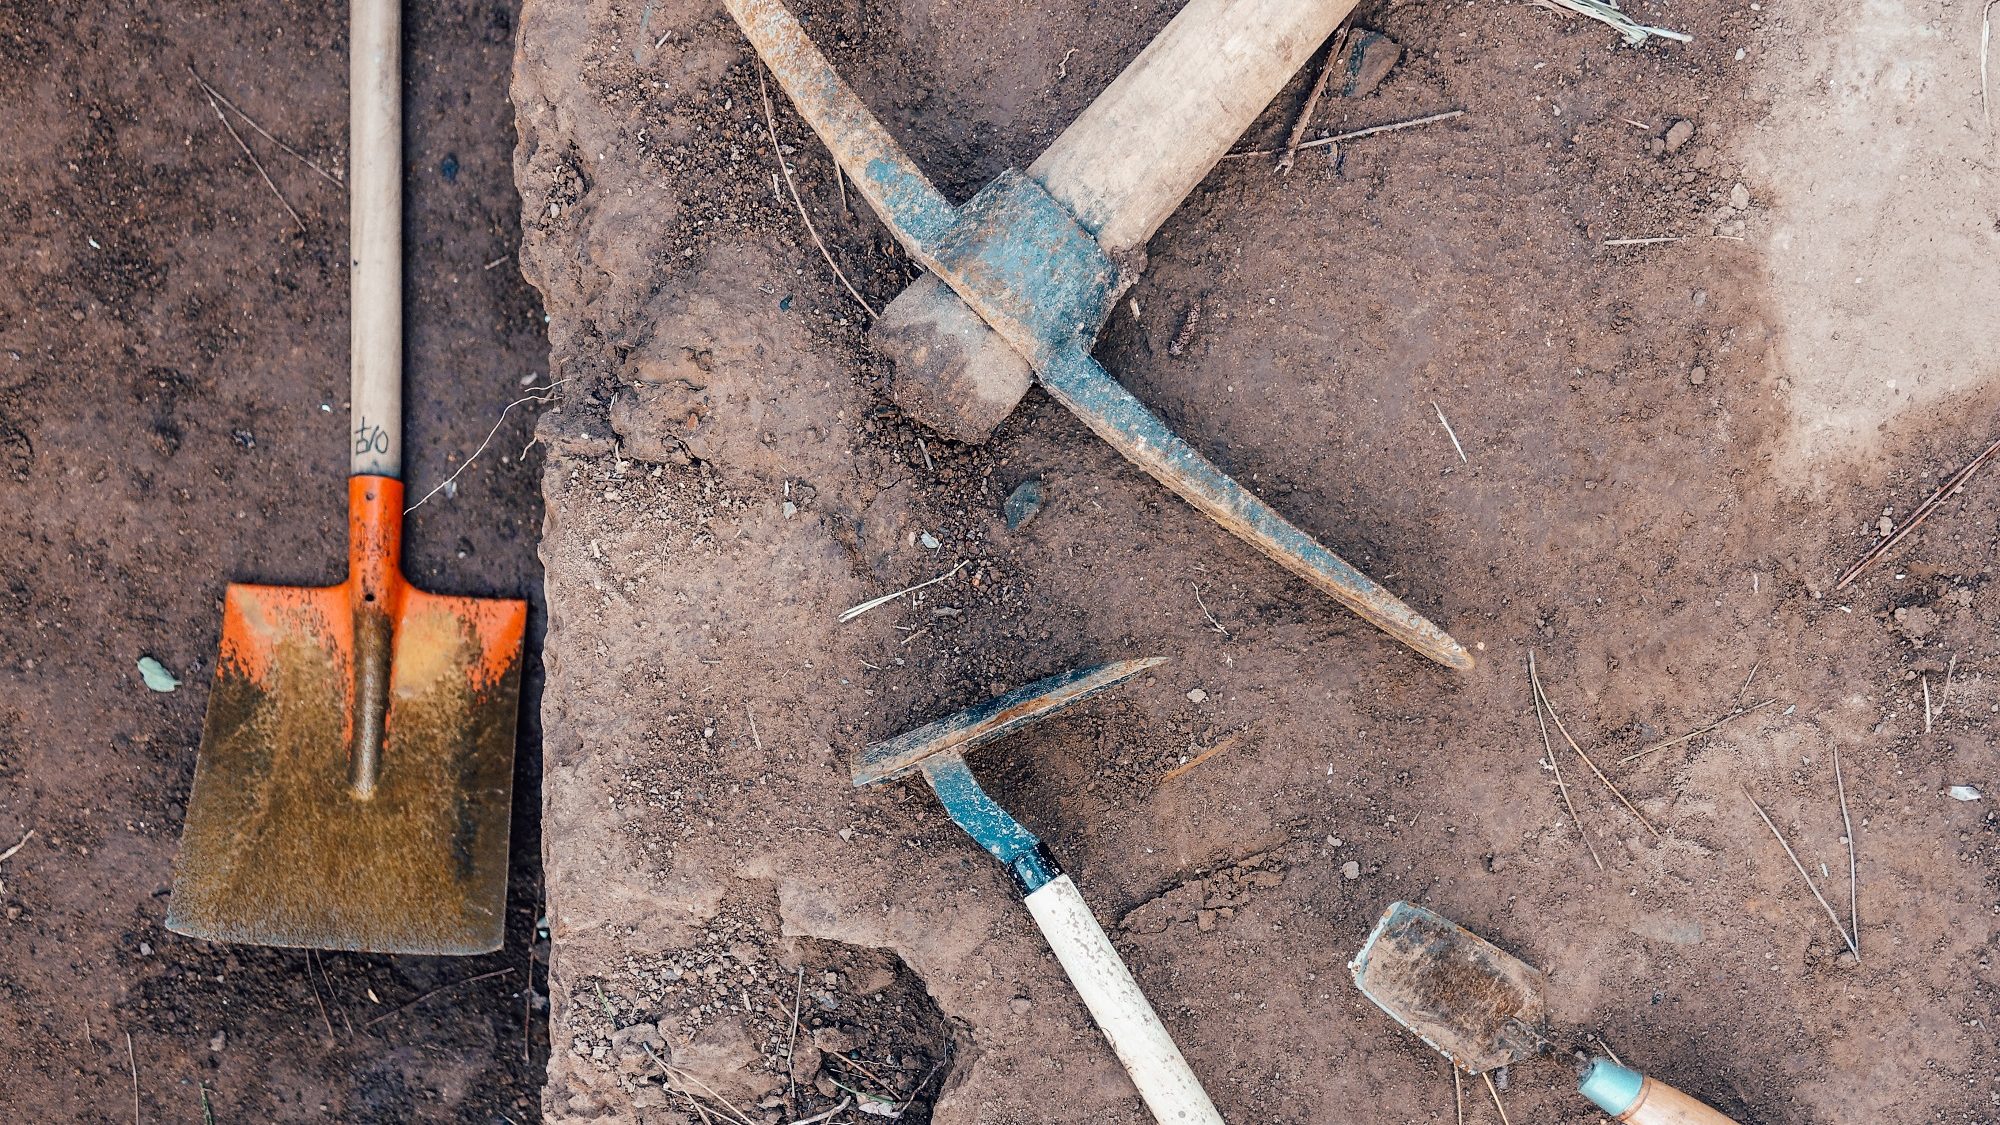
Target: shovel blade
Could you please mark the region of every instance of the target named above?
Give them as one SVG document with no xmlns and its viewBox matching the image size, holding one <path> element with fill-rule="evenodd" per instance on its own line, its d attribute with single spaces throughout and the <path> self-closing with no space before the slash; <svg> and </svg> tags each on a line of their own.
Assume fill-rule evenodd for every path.
<svg viewBox="0 0 2000 1125">
<path fill-rule="evenodd" d="M 1478 1074 L 1536 1056 L 1546 1043 L 1547 1017 L 1541 971 L 1510 955 L 1484 939 L 1419 905 L 1396 901 L 1387 910 L 1350 967 L 1360 991 L 1385 1011 L 1468 1074 Z"/>
<path fill-rule="evenodd" d="M 390 565 L 387 582 L 316 588 L 231 585 L 225 601 L 223 638 L 190 800 L 167 926 L 178 933 L 210 940 L 371 952 L 470 955 L 500 948 L 504 924 L 512 769 L 526 611 L 522 601 L 431 596 L 407 586 Z M 388 619 L 386 714 L 380 722 L 379 763 L 363 797 L 352 774 L 359 730 L 367 724 L 366 700 L 357 700 L 357 635 L 365 664 L 371 620 Z"/>
</svg>

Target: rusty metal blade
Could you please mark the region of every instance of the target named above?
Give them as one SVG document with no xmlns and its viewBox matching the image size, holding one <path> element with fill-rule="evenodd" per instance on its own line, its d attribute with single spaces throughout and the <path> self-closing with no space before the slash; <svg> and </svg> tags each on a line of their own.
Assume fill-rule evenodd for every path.
<svg viewBox="0 0 2000 1125">
<path fill-rule="evenodd" d="M 521 668 L 518 627 L 510 651 L 494 654 L 481 636 L 483 617 L 525 618 L 525 603 L 410 595 L 394 627 L 383 756 L 371 797 L 357 797 L 350 779 L 353 686 L 346 586 L 309 590 L 235 585 L 225 599 L 225 633 L 256 641 L 228 650 L 215 675 L 167 923 L 175 932 L 211 940 L 377 952 L 469 954 L 500 948 L 504 921 L 512 768 Z"/>
<path fill-rule="evenodd" d="M 1480 937 L 1425 908 L 1406 902 L 1395 902 L 1388 908 L 1350 967 L 1359 989 L 1373 1002 L 1468 1074 L 1477 1074 L 1533 1057 L 1546 1045 L 1547 1025 L 1543 973 Z"/>
<path fill-rule="evenodd" d="M 963 753 L 1027 727 L 1141 672 L 1164 663 L 1166 658 L 1139 658 L 1074 670 L 1037 681 L 866 749 L 853 767 L 853 783 L 857 788 L 897 777 L 920 767 L 927 758 L 946 752 Z"/>
</svg>

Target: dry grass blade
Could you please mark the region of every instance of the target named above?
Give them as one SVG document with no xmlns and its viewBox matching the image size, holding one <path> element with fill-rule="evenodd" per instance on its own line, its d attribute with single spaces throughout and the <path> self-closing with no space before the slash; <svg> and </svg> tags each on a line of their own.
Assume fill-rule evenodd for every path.
<svg viewBox="0 0 2000 1125">
<path fill-rule="evenodd" d="M 206 89 L 206 84 L 202 83 L 205 95 L 217 120 L 251 163 L 269 189 L 295 223 L 302 234 L 307 230 L 302 219 L 277 186 L 263 165 L 224 114 L 215 94 Z"/>
<path fill-rule="evenodd" d="M 1558 731 L 1596 777 L 1639 821 L 1656 839 L 1660 838 L 1660 833 L 1623 793 L 1595 764 L 1589 756 L 1569 733 L 1549 699 L 1545 690 L 1541 690 L 1542 703 Z"/>
<path fill-rule="evenodd" d="M 1196 601 L 1211 627 L 1226 639 L 1230 636 L 1229 632 L 1215 617 L 1203 598 L 1199 586 L 1193 583 L 1189 583 Z"/>
<path fill-rule="evenodd" d="M 1446 1058 L 1447 1066 L 1451 1073 L 1453 1086 L 1455 1117 L 1457 1125 L 1464 1125 L 1464 1113 L 1461 1075 L 1457 1065 L 1450 1060 Z"/>
<path fill-rule="evenodd" d="M 1988 94 L 1988 57 L 1991 34 L 1991 10 L 2000 0 L 1990 0 L 1983 6 L 1980 39 L 1980 94 L 1983 121 L 1990 137 L 1992 131 L 1992 119 Z"/>
<path fill-rule="evenodd" d="M 409 514 L 439 492 L 452 485 L 478 458 L 490 444 L 512 409 L 529 402 L 548 402 L 555 396 L 549 393 L 568 381 L 566 377 L 542 387 L 529 389 L 537 392 L 512 401 L 504 407 L 486 437 L 474 451 L 456 470 L 405 510 L 404 515 Z"/>
<path fill-rule="evenodd" d="M 1933 732 L 1933 725 L 1934 711 L 1927 673 L 1921 679 L 1924 704 L 1924 730 L 1927 735 Z"/>
<path fill-rule="evenodd" d="M 1683 43 L 1692 42 L 1692 37 L 1683 33 L 1649 25 L 1639 24 L 1618 8 L 1615 0 L 1530 0 L 1535 6 L 1579 14 L 1603 23 L 1617 30 L 1628 45 L 1637 46 L 1645 43 L 1648 38 L 1655 36 Z"/>
<path fill-rule="evenodd" d="M 1859 962 L 1860 958 L 1857 944 L 1817 886 L 1813 882 L 1803 865 L 1768 814 L 1745 787 L 1744 792 L 1761 818 L 1785 852 L 1815 898 L 1823 908 L 1841 936 L 1844 943 Z"/>
<path fill-rule="evenodd" d="M 1548 760 L 1554 772 L 1561 796 L 1597 869 L 1603 871 L 1604 865 L 1577 813 L 1561 770 L 1558 756 L 1554 750 L 1543 715 L 1544 697 L 1541 689 L 1533 651 L 1529 651 L 1529 666 L 1531 681 L 1531 691 L 1537 719 Z"/>
<path fill-rule="evenodd" d="M 759 74 L 760 96 L 762 100 L 768 139 L 790 195 L 812 240 L 835 275 L 853 298 L 873 320 L 878 316 L 877 312 L 852 284 L 833 258 L 814 226 L 797 190 L 790 170 L 784 159 L 775 131 L 775 120 L 766 82 L 760 69 Z"/>
<path fill-rule="evenodd" d="M 849 608 L 838 616 L 837 622 L 846 623 L 874 609 L 912 593 L 950 578 L 966 565 L 967 561 L 961 561 L 949 571 L 930 580 L 879 597 Z"/>
<path fill-rule="evenodd" d="M 1691 741 L 1696 738 L 1709 733 L 1732 721 L 1777 702 L 1774 697 L 1747 707 L 1740 708 L 1707 725 L 1679 736 L 1656 743 L 1621 759 L 1620 764 L 1630 764 L 1665 749 Z"/>
<path fill-rule="evenodd" d="M 1836 592 L 1845 588 L 1865 569 L 1890 551 L 1917 527 L 1939 506 L 1966 483 L 1969 478 L 2000 452 L 2000 439 L 1996 439 L 1942 485 L 1913 511 L 1910 517 L 1890 535 L 1879 542 L 1844 572 L 1833 587 Z"/>
<path fill-rule="evenodd" d="M 1836 743 L 1832 753 L 1839 802 L 1850 869 L 1850 920 L 1851 942 L 1858 958 L 1859 923 L 1858 918 L 1858 868 L 1856 858 L 1856 844 L 1845 791 L 1839 748 Z"/>
<path fill-rule="evenodd" d="M 1482 1074 L 1497 1111 L 1501 1119 L 1502 1125 L 1511 1125 L 1503 1104 L 1500 1099 L 1499 1092 L 1489 1071 Z"/>
<path fill-rule="evenodd" d="M 312 951 L 307 949 L 306 974 L 318 1010 L 321 1015 L 329 1046 L 333 1045 L 337 1039 L 323 1000 L 320 994 L 317 982 L 314 978 L 312 970 Z"/>
<path fill-rule="evenodd" d="M 1645 237 L 1632 237 L 1609 239 L 1605 240 L 1601 245 L 1608 247 L 1641 246 L 1669 243 L 1680 241 L 1683 236 L 1649 236 Z"/>
<path fill-rule="evenodd" d="M 20 852 L 37 833 L 35 829 L 28 829 L 19 841 L 5 850 L 0 852 L 0 862 L 4 862 Z"/>
<path fill-rule="evenodd" d="M 796 1042 L 801 1020 L 800 1007 L 802 1001 L 803 979 L 803 963 L 796 969 L 795 991 L 791 1014 L 792 1018 L 788 1037 L 787 1058 L 788 1097 L 795 1108 L 797 1095 L 796 1080 Z"/>
<path fill-rule="evenodd" d="M 511 967 L 506 967 L 473 976 L 431 989 L 389 1011 L 367 1021 L 363 1027 L 372 1027 L 396 1016 L 442 993 L 454 990 L 464 986 L 511 973 L 515 970 Z"/>
<path fill-rule="evenodd" d="M 128 1052 L 128 1060 L 132 1083 L 132 1100 L 134 1125 L 140 1125 L 141 1118 L 139 1078 L 136 1063 L 136 1056 L 132 1037 L 128 1030 L 125 1034 Z"/>
<path fill-rule="evenodd" d="M 832 1108 L 812 1117 L 794 1120 L 790 1125 L 818 1125 L 818 1123 L 827 1121 L 846 1110 L 853 1101 L 852 1097 L 843 1097 L 839 1103 Z"/>
<path fill-rule="evenodd" d="M 190 64 L 185 67 L 207 95 L 234 113 L 257 133 L 282 151 L 299 161 L 335 187 L 345 187 L 342 182 L 314 161 L 272 134 L 241 108 L 201 77 Z"/>
<path fill-rule="evenodd" d="M 683 1079 L 696 1085 L 708 1096 L 714 1099 L 743 1125 L 759 1125 L 692 1073 L 672 1066 L 660 1058 L 653 1050 L 651 1046 L 642 1042 L 640 1045 L 648 1057 L 669 1077 Z M 698 1109 L 700 1108 L 699 1102 L 695 1102 Z"/>
<path fill-rule="evenodd" d="M 1467 456 L 1453 428 L 1443 413 L 1437 402 L 1433 401 L 1432 405 L 1440 422 L 1451 441 L 1462 463 L 1469 463 Z"/>
</svg>

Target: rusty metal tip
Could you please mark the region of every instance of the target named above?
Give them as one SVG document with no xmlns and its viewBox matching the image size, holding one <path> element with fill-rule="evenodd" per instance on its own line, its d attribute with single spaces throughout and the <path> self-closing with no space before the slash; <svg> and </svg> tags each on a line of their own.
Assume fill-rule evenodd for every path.
<svg viewBox="0 0 2000 1125">
<path fill-rule="evenodd" d="M 1073 670 L 1037 681 L 867 748 L 856 761 L 851 778 L 855 788 L 898 778 L 920 767 L 925 760 L 944 753 L 963 753 L 1041 721 L 1062 710 L 1142 672 L 1168 662 L 1165 657 L 1131 659 Z"/>
</svg>

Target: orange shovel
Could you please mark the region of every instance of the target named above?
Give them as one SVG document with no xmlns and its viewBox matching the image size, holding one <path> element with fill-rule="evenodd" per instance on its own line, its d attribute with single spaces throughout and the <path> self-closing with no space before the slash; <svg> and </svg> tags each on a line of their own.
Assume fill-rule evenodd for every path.
<svg viewBox="0 0 2000 1125">
<path fill-rule="evenodd" d="M 351 8 L 352 471 L 348 484 L 348 580 L 319 588 L 230 584 L 226 593 L 221 643 L 167 922 L 174 932 L 212 940 L 373 952 L 471 954 L 499 949 L 503 935 L 512 769 L 526 614 L 523 600 L 434 596 L 410 586 L 399 567 L 404 492 L 401 475 L 401 156 L 399 0 L 355 0 Z"/>
</svg>

